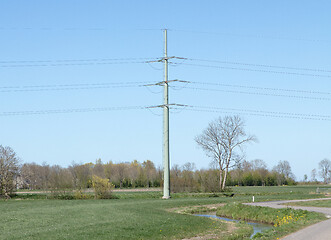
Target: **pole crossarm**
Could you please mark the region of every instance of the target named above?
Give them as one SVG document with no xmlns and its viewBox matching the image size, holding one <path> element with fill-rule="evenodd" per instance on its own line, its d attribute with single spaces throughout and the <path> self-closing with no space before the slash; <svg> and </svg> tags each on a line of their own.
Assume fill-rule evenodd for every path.
<svg viewBox="0 0 331 240">
<path fill-rule="evenodd" d="M 149 63 L 160 62 L 168 61 L 170 59 L 176 59 L 187 60 L 188 58 L 173 56 L 169 56 L 171 57 L 163 57 L 157 60 L 150 61 L 146 61 L 145 63 Z"/>
<path fill-rule="evenodd" d="M 162 86 L 167 82 L 163 81 L 160 81 L 162 82 L 158 82 L 153 84 L 148 84 L 142 86 Z M 168 80 L 167 83 L 171 82 L 175 82 L 188 83 L 192 83 L 189 81 L 187 81 L 176 79 L 172 80 Z"/>
<path fill-rule="evenodd" d="M 166 104 L 151 106 L 145 108 L 162 108 L 167 107 L 169 108 L 171 106 L 186 107 L 190 107 L 189 105 L 181 104 L 177 104 L 173 103 L 175 104 Z"/>
</svg>

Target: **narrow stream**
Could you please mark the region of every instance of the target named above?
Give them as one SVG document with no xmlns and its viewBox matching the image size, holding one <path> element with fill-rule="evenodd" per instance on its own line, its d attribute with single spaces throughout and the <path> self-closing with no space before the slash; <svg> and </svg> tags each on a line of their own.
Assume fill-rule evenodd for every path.
<svg viewBox="0 0 331 240">
<path fill-rule="evenodd" d="M 262 232 L 271 228 L 273 227 L 271 225 L 259 223 L 253 222 L 243 221 L 245 222 L 253 227 L 253 232 L 251 236 L 249 237 L 251 238 L 257 233 Z M 216 216 L 216 214 L 206 215 L 208 214 L 193 214 L 196 216 L 212 218 L 220 219 L 225 221 L 234 222 L 239 222 L 239 220 L 232 219 L 228 218 L 220 217 Z"/>
</svg>

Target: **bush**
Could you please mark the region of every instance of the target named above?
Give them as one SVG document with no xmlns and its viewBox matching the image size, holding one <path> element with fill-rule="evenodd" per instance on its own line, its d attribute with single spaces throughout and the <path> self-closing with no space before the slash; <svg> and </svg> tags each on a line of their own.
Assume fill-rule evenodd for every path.
<svg viewBox="0 0 331 240">
<path fill-rule="evenodd" d="M 94 191 L 96 200 L 97 199 L 108 199 L 112 198 L 112 191 L 114 187 L 115 186 L 111 183 L 110 183 L 108 179 L 103 178 L 96 176 L 92 176 L 92 184 Z"/>
<path fill-rule="evenodd" d="M 68 192 L 57 192 L 59 193 L 52 194 L 50 197 L 51 199 L 64 200 L 73 200 L 75 199 L 72 193 Z"/>
<path fill-rule="evenodd" d="M 93 195 L 87 194 L 82 192 L 82 190 L 76 190 L 74 193 L 74 199 L 81 200 L 85 199 L 89 199 L 93 198 Z"/>
</svg>

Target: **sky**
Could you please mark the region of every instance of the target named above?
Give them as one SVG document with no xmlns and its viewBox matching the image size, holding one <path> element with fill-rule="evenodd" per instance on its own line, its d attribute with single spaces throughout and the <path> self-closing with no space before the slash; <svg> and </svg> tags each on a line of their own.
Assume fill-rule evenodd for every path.
<svg viewBox="0 0 331 240">
<path fill-rule="evenodd" d="M 245 119 L 245 132 L 256 135 L 258 142 L 245 146 L 246 160 L 263 159 L 270 169 L 281 160 L 289 161 L 297 180 L 301 180 L 306 173 L 310 179 L 311 170 L 318 167 L 318 162 L 325 158 L 331 159 L 331 112 L 330 108 L 331 90 L 331 63 L 330 1 L 281 0 L 277 1 L 245 0 L 224 1 L 218 0 L 198 1 L 194 0 L 170 1 L 135 0 L 111 1 L 64 0 L 50 1 L 34 0 L 28 1 L 0 1 L 0 145 L 13 147 L 23 163 L 56 164 L 65 167 L 73 163 L 93 162 L 100 157 L 103 162 L 124 162 L 152 160 L 157 166 L 162 166 L 162 109 L 144 107 L 160 105 L 163 101 L 162 86 L 142 86 L 163 81 L 163 64 L 155 61 L 164 56 L 164 42 L 163 29 L 168 29 L 168 55 L 185 59 L 172 59 L 169 68 L 169 80 L 178 79 L 191 83 L 172 82 L 169 91 L 169 103 L 184 104 L 190 107 L 170 110 L 170 165 L 192 162 L 198 169 L 209 167 L 211 161 L 193 140 L 214 120 L 225 115 L 238 115 Z"/>
</svg>

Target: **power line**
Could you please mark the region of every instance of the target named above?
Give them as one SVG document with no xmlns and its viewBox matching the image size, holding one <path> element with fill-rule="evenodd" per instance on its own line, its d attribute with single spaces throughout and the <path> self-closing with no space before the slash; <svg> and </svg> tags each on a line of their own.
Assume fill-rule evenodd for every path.
<svg viewBox="0 0 331 240">
<path fill-rule="evenodd" d="M 310 120 L 331 121 L 331 116 L 329 115 L 309 114 L 286 112 L 267 111 L 246 109 L 230 108 L 215 107 L 207 106 L 199 106 L 176 104 L 169 104 L 168 107 L 174 110 L 185 111 L 208 112 L 218 113 L 235 114 L 243 114 L 247 115 L 268 117 L 279 118 L 284 118 L 297 119 Z M 62 109 L 44 110 L 18 111 L 4 112 L 0 112 L 0 117 L 11 116 L 36 115 L 64 114 L 69 113 L 79 113 L 98 112 L 115 111 L 138 110 L 151 110 L 151 108 L 155 108 L 162 107 L 162 105 L 158 106 L 128 106 L 114 107 L 92 108 L 84 108 Z"/>
<path fill-rule="evenodd" d="M 198 34 L 218 35 L 239 38 L 256 38 L 260 39 L 283 40 L 296 41 L 313 42 L 330 42 L 331 40 L 327 39 L 315 39 L 302 37 L 277 35 L 257 34 L 232 33 L 226 32 L 211 31 L 199 30 L 194 30 L 176 29 L 168 29 L 168 31 L 177 32 L 182 32 Z M 74 32 L 83 31 L 115 31 L 119 29 L 103 27 L 89 27 L 85 28 L 77 27 L 65 27 L 61 28 L 47 27 L 0 27 L 0 31 L 43 31 L 47 32 L 48 31 L 66 31 L 66 32 L 70 31 Z M 139 28 L 135 29 L 125 29 L 132 31 L 132 30 L 139 31 L 162 31 L 165 29 L 159 28 Z"/>
<path fill-rule="evenodd" d="M 116 61 L 127 61 L 146 60 L 155 60 L 159 58 L 157 57 L 150 57 L 148 58 L 103 58 L 85 59 L 67 59 L 49 60 L 18 60 L 4 61 L 0 61 L 0 63 L 11 63 L 9 64 L 16 63 L 57 63 L 76 62 L 91 62 Z"/>
<path fill-rule="evenodd" d="M 81 31 L 110 31 L 123 30 L 122 28 L 120 29 L 111 28 L 103 27 L 89 27 L 85 28 L 79 27 L 65 27 L 61 28 L 47 27 L 0 27 L 0 31 L 74 31 L 72 32 Z M 153 28 L 128 28 L 124 30 L 131 31 L 162 31 L 165 29 Z"/>
<path fill-rule="evenodd" d="M 192 106 L 190 105 L 187 107 L 192 108 L 208 109 L 215 110 L 222 110 L 237 111 L 246 112 L 263 113 L 272 114 L 285 115 L 294 116 L 313 117 L 330 118 L 331 120 L 331 116 L 329 115 L 310 114 L 295 113 L 287 112 L 268 111 L 256 110 L 246 109 L 228 108 L 219 107 L 201 106 Z"/>
<path fill-rule="evenodd" d="M 286 116 L 278 115 L 274 115 L 258 113 L 236 112 L 224 110 L 208 110 L 202 109 L 204 110 L 199 109 L 184 109 L 184 111 L 187 110 L 186 111 L 205 112 L 217 113 L 230 114 L 237 114 L 255 116 L 268 117 L 275 118 L 290 119 L 309 120 L 327 121 L 331 121 L 330 119 L 315 118 L 305 117 Z"/>
<path fill-rule="evenodd" d="M 246 66 L 259 67 L 272 68 L 281 69 L 294 70 L 303 71 L 307 71 L 324 72 L 331 73 L 331 70 L 320 69 L 310 68 L 293 67 L 283 66 L 273 65 L 263 64 L 259 64 L 240 62 L 227 61 L 215 60 L 198 59 L 194 58 L 188 58 L 185 60 L 196 61 L 207 62 L 214 63 L 218 63 L 236 65 Z"/>
<path fill-rule="evenodd" d="M 219 83 L 203 82 L 190 81 L 190 83 L 195 84 L 206 85 L 221 86 L 228 87 L 241 88 L 254 89 L 261 90 L 276 91 L 293 92 L 297 93 L 316 94 L 330 95 L 331 93 L 329 92 L 316 91 L 306 90 L 289 89 L 283 88 L 277 88 L 261 87 L 244 85 L 228 84 Z"/>
<path fill-rule="evenodd" d="M 69 66 L 82 66 L 93 65 L 98 66 L 103 65 L 122 64 L 145 64 L 148 62 L 144 61 L 125 61 L 121 62 L 91 62 L 73 63 L 55 63 L 31 64 L 5 65 L 0 65 L 0 67 L 5 68 L 9 68 L 28 67 L 50 67 Z"/>
<path fill-rule="evenodd" d="M 268 93 L 254 92 L 250 92 L 231 90 L 213 89 L 204 88 L 188 87 L 187 86 L 184 88 L 195 90 L 211 91 L 216 92 L 223 92 L 230 93 L 255 95 L 266 96 L 282 97 L 293 98 L 303 99 L 316 100 L 323 100 L 327 101 L 331 100 L 330 98 L 315 97 L 303 96 L 290 95 L 280 94 Z"/>
<path fill-rule="evenodd" d="M 251 110 L 244 109 L 226 108 L 217 107 L 199 106 L 188 106 L 187 108 L 182 110 L 192 111 L 207 112 L 225 113 L 232 114 L 239 114 L 237 113 L 256 116 L 272 117 L 281 118 L 291 118 L 295 119 L 314 120 L 327 121 L 331 121 L 331 116 L 329 115 L 307 114 L 298 113 L 280 112 L 271 111 Z"/>
<path fill-rule="evenodd" d="M 89 83 L 67 84 L 40 85 L 20 86 L 4 86 L 0 87 L 0 92 L 4 93 L 19 92 L 30 92 L 53 91 L 80 90 L 98 89 L 121 88 L 133 88 L 146 87 L 150 92 L 155 93 L 160 93 L 160 91 L 154 92 L 148 88 L 156 83 L 144 82 L 118 82 L 116 83 Z M 266 88 L 250 86 L 236 85 L 216 83 L 192 82 L 176 80 L 173 81 L 183 82 L 187 85 L 181 87 L 169 86 L 175 90 L 188 89 L 206 91 L 219 92 L 234 93 L 265 96 L 283 97 L 303 99 L 316 100 L 324 100 L 329 101 L 331 98 L 303 96 L 270 93 L 256 92 L 251 92 L 231 90 L 213 89 L 208 88 L 192 87 L 186 86 L 190 83 L 193 84 L 208 85 L 212 85 L 230 87 L 243 88 L 263 90 L 274 90 L 300 93 L 331 94 L 327 92 L 321 92 L 305 91 L 285 89 L 270 88 Z"/>
<path fill-rule="evenodd" d="M 207 31 L 191 30 L 187 30 L 171 29 L 171 31 L 184 32 L 198 34 L 202 34 L 217 35 L 234 37 L 243 38 L 243 37 L 248 38 L 268 39 L 275 40 L 284 40 L 297 41 L 316 42 L 330 42 L 331 40 L 325 39 L 314 39 L 299 37 L 289 37 L 277 35 L 272 35 L 252 34 L 246 34 L 232 33 L 228 33 L 212 31 Z"/>
<path fill-rule="evenodd" d="M 193 87 L 187 86 L 188 84 L 205 85 L 219 86 L 228 87 L 243 88 L 250 89 L 274 91 L 280 91 L 291 92 L 308 94 L 319 94 L 330 95 L 331 93 L 327 92 L 310 91 L 302 90 L 286 89 L 278 88 L 274 88 L 258 87 L 254 86 L 236 85 L 229 84 L 201 82 L 190 81 L 186 81 L 178 80 L 178 82 L 183 82 L 187 85 L 179 87 L 171 86 L 174 90 L 188 89 L 197 90 L 208 91 L 219 92 L 234 93 L 265 96 L 283 97 L 294 98 L 302 99 L 319 100 L 324 100 L 328 101 L 331 100 L 330 98 L 320 97 L 303 96 L 293 95 L 280 94 L 276 93 L 254 92 L 241 91 L 231 90 L 217 89 L 213 88 L 213 89 L 209 88 Z"/>
<path fill-rule="evenodd" d="M 86 108 L 66 109 L 46 110 L 26 111 L 22 111 L 2 112 L 1 111 L 0 116 L 8 116 L 27 115 L 43 115 L 54 114 L 73 113 L 96 112 L 114 111 L 129 110 L 145 109 L 148 107 L 144 106 L 127 106 L 123 107 L 114 107 L 94 108 Z"/>
<path fill-rule="evenodd" d="M 111 29 L 96 27 L 86 28 L 68 27 L 63 28 L 45 27 L 37 27 L 39 28 L 33 27 L 0 27 L 0 30 L 3 31 L 24 31 L 31 30 L 36 31 L 34 30 L 43 31 L 56 31 L 60 30 L 69 31 L 80 31 L 84 30 L 101 31 L 109 30 Z"/>
<path fill-rule="evenodd" d="M 16 86 L 12 86 L 0 87 L 0 89 L 3 88 L 38 88 L 57 87 L 66 87 L 85 86 L 89 86 L 108 85 L 124 85 L 139 84 L 143 84 L 150 83 L 150 80 L 149 82 L 145 81 L 139 81 L 135 82 L 112 82 L 94 83 L 82 83 L 64 84 L 56 84 L 38 85 L 34 85 Z"/>
<path fill-rule="evenodd" d="M 100 89 L 119 88 L 130 88 L 143 87 L 141 86 L 132 85 L 128 85 L 126 86 L 97 86 L 91 87 L 93 86 L 87 87 L 74 87 L 60 88 L 56 88 L 32 89 L 20 89 L 4 90 L 0 90 L 0 92 L 32 92 L 51 91 L 57 91 L 76 90 L 81 90 L 96 89 Z"/>
<path fill-rule="evenodd" d="M 239 70 L 243 71 L 260 72 L 266 73 L 281 74 L 294 75 L 303 76 L 316 77 L 331 78 L 331 76 L 329 75 L 312 74 L 306 73 L 301 73 L 282 71 L 278 71 L 259 69 L 254 69 L 235 67 L 218 66 L 212 65 L 195 64 L 187 63 L 180 63 L 183 65 L 198 67 L 215 68 L 220 69 Z M 178 63 L 172 63 L 171 64 L 175 65 Z"/>
<path fill-rule="evenodd" d="M 119 82 L 115 83 L 89 83 L 67 84 L 61 84 L 55 85 L 57 84 L 49 85 L 42 85 L 20 86 L 8 86 L 0 87 L 0 92 L 20 92 L 41 91 L 52 91 L 73 90 L 98 89 L 115 88 L 125 88 L 142 87 L 146 86 L 142 84 L 151 83 L 149 82 Z"/>
</svg>

